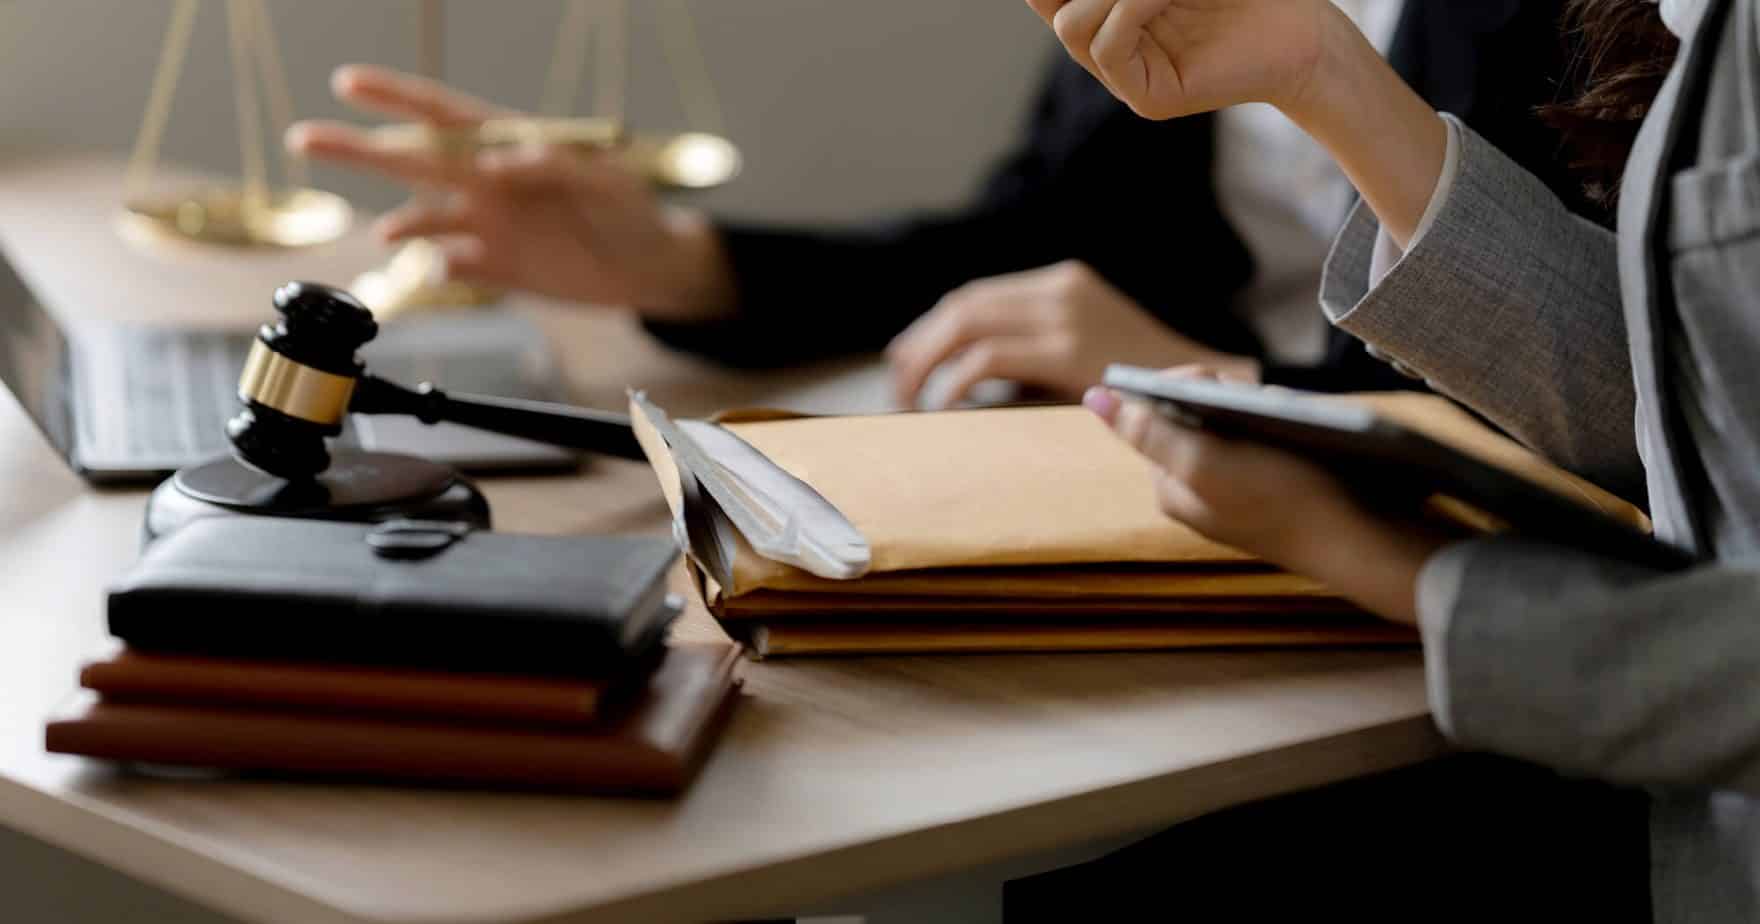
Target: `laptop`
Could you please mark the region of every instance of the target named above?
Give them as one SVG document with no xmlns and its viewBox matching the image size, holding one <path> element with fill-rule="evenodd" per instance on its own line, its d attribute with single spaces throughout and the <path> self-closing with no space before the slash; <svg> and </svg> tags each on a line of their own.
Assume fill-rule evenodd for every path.
<svg viewBox="0 0 1760 924">
<path fill-rule="evenodd" d="M 238 410 L 237 381 L 254 332 L 186 329 L 98 323 L 66 328 L 46 309 L 4 253 L 0 251 L 0 383 L 11 391 L 55 448 L 87 480 L 99 483 L 150 482 L 177 469 L 229 453 L 224 424 Z M 450 391 L 542 400 L 560 400 L 563 381 L 541 332 L 530 321 L 507 311 L 451 312 L 387 325 L 361 352 L 372 373 L 406 385 L 429 381 Z M 448 424 L 429 425 L 407 418 L 350 415 L 333 445 L 412 454 L 473 471 L 559 469 L 577 466 L 578 452 Z"/>
</svg>

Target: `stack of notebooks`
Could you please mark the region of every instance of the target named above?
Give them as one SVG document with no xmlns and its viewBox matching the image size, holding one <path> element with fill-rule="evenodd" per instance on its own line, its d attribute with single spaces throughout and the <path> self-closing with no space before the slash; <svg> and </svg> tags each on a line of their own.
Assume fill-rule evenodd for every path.
<svg viewBox="0 0 1760 924">
<path fill-rule="evenodd" d="M 1414 631 L 1377 620 L 1318 584 L 1206 539 L 1160 513 L 1148 463 L 1080 407 L 1006 408 L 851 417 L 805 417 L 770 411 L 728 412 L 712 420 L 673 420 L 639 392 L 631 395 L 631 417 L 675 516 L 675 531 L 706 604 L 727 631 L 761 656 L 928 652 L 1085 651 L 1255 646 L 1354 646 L 1415 644 Z M 1376 396 L 1376 408 L 1468 452 L 1621 516 L 1643 518 L 1631 506 L 1552 466 L 1434 396 Z"/>
<path fill-rule="evenodd" d="M 259 518 L 201 520 L 157 541 L 109 596 L 109 626 L 119 644 L 81 673 L 82 696 L 46 728 L 47 750 L 121 762 L 417 782 L 663 794 L 683 791 L 712 749 L 738 697 L 737 648 L 727 644 L 666 646 L 665 638 L 680 602 L 665 592 L 665 577 L 677 554 L 665 540 L 590 537 L 555 538 L 467 532 L 447 524 L 398 523 L 380 527 Z"/>
</svg>

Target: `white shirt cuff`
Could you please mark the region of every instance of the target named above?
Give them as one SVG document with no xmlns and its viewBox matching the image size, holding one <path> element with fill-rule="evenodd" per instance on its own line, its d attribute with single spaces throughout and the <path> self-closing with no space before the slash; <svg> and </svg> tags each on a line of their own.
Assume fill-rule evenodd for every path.
<svg viewBox="0 0 1760 924">
<path fill-rule="evenodd" d="M 1406 253 L 1415 248 L 1428 232 L 1450 195 L 1458 174 L 1461 143 L 1459 121 L 1448 113 L 1439 113 L 1447 129 L 1444 163 L 1435 187 L 1417 226 L 1403 250 L 1387 233 L 1383 224 L 1379 231 L 1371 258 L 1369 281 L 1372 290 Z"/>
</svg>

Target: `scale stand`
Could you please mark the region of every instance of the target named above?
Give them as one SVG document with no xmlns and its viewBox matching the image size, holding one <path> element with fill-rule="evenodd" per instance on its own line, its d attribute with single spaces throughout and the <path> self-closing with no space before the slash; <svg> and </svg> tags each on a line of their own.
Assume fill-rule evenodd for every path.
<svg viewBox="0 0 1760 924">
<path fill-rule="evenodd" d="M 168 194 L 150 191 L 159 151 L 199 7 L 199 0 L 176 0 L 127 172 L 125 200 L 117 225 L 126 239 L 152 249 L 174 240 L 229 247 L 299 248 L 326 243 L 344 235 L 353 221 L 353 210 L 343 197 L 306 186 L 304 165 L 280 158 L 285 184 L 271 184 L 264 147 L 260 93 L 267 96 L 275 137 L 281 138 L 292 118 L 291 98 L 265 0 L 227 0 L 226 9 L 240 154 L 244 175 L 241 183 L 215 185 Z"/>
</svg>

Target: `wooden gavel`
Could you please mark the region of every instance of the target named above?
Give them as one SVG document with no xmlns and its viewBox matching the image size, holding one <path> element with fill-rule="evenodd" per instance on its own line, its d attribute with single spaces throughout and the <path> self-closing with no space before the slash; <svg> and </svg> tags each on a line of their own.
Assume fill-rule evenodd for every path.
<svg viewBox="0 0 1760 924">
<path fill-rule="evenodd" d="M 554 403 L 476 395 L 451 395 L 427 382 L 412 389 L 369 374 L 357 350 L 375 337 L 379 328 L 370 311 L 345 291 L 318 283 L 290 282 L 276 290 L 273 299 L 280 321 L 262 326 L 248 354 L 237 391 L 244 406 L 226 425 L 235 456 L 250 467 L 292 481 L 312 479 L 330 466 L 326 440 L 339 434 L 347 413 L 407 415 L 429 424 L 446 422 L 550 444 L 631 459 L 644 458 L 626 416 Z"/>
</svg>

